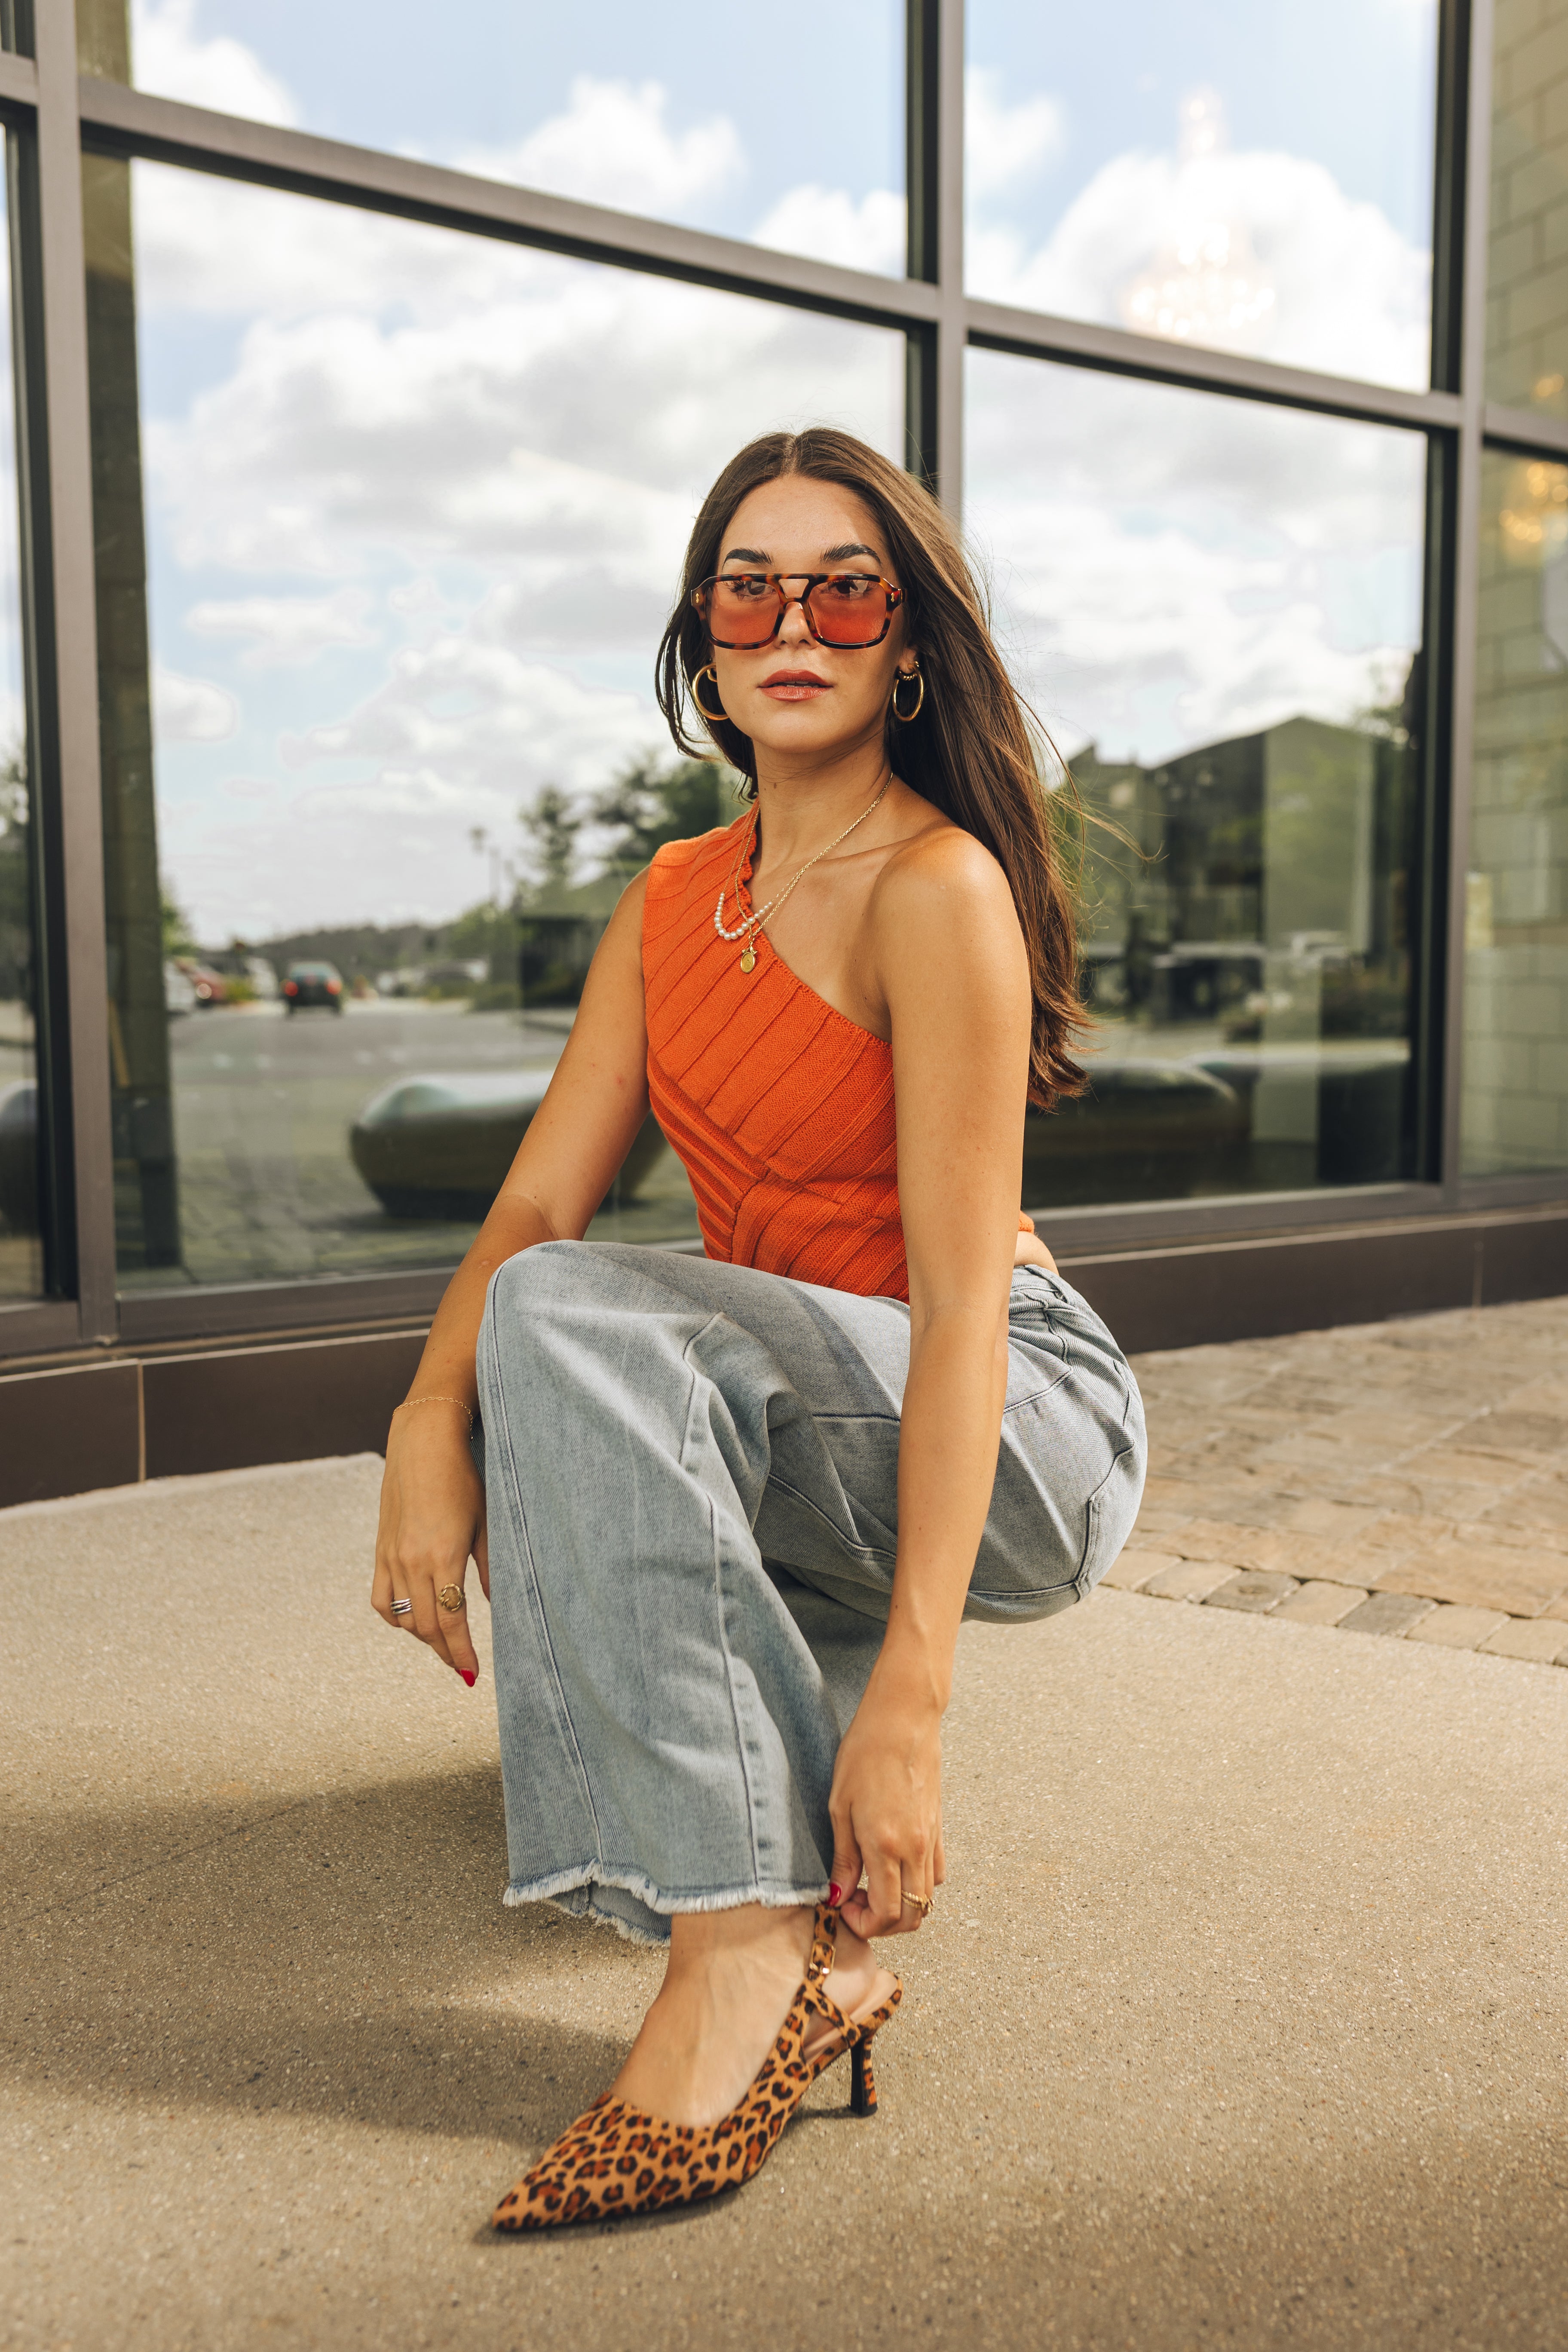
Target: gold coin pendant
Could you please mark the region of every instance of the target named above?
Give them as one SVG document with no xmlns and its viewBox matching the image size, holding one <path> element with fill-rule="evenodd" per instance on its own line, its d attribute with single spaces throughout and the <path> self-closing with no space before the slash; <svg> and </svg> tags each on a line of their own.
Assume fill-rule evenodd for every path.
<svg viewBox="0 0 1568 2352">
<path fill-rule="evenodd" d="M 740 958 L 740 968 L 742 973 L 749 975 L 754 969 L 756 961 L 753 945 L 748 940 Z"/>
</svg>

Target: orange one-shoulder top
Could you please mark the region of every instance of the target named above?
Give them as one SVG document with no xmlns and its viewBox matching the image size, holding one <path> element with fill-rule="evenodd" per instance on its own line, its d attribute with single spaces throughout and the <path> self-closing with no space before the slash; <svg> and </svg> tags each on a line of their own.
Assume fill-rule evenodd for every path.
<svg viewBox="0 0 1568 2352">
<path fill-rule="evenodd" d="M 721 889 L 728 929 L 740 919 L 731 888 L 748 814 L 734 825 L 660 848 L 649 869 L 644 911 L 643 949 L 650 1107 L 689 1173 L 708 1256 L 863 1295 L 908 1299 L 908 1274 L 897 1187 L 893 1067 L 891 1047 L 828 1004 L 782 962 L 763 933 L 754 934 L 755 969 L 742 972 L 740 944 L 720 939 L 713 919 Z M 742 907 L 749 912 L 750 848 L 737 876 Z"/>
</svg>

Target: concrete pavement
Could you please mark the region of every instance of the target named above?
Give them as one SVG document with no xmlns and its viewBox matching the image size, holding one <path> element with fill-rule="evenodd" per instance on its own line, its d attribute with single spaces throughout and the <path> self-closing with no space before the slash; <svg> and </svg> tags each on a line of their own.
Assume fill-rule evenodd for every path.
<svg viewBox="0 0 1568 2352">
<path fill-rule="evenodd" d="M 363 1600 L 379 1464 L 370 1458 L 182 1482 L 0 1515 L 6 1858 L 3 2344 L 25 2352 L 251 2352 L 251 2347 L 659 2347 L 746 2336 L 759 2345 L 1387 2347 L 1560 2347 L 1568 2306 L 1567 1675 L 1553 1667 L 1112 1591 L 1040 1627 L 967 1633 L 948 1740 L 949 1884 L 928 1929 L 899 1948 L 907 2007 L 878 2047 L 882 2116 L 856 2125 L 832 2073 L 751 2189 L 699 2213 L 540 2242 L 494 2240 L 483 2221 L 495 2195 L 605 2083 L 658 1976 L 656 1959 L 546 1911 L 508 1912 L 489 1672 L 473 1695 L 374 1619 Z"/>
</svg>

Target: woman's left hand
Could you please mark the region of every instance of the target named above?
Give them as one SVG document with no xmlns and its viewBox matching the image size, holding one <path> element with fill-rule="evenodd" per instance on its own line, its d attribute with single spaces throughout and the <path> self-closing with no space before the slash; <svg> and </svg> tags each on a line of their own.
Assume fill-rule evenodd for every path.
<svg viewBox="0 0 1568 2352">
<path fill-rule="evenodd" d="M 941 1797 L 941 1707 L 932 1695 L 900 1692 L 879 1667 L 872 1679 L 838 1749 L 829 1807 L 836 1840 L 831 1880 L 842 1892 L 841 1916 L 859 1937 L 916 1931 L 944 1874 Z"/>
</svg>

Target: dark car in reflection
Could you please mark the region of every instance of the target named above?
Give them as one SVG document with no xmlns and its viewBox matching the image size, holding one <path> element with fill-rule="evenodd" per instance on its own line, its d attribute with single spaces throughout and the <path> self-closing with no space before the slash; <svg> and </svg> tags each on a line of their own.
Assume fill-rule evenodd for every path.
<svg viewBox="0 0 1568 2352">
<path fill-rule="evenodd" d="M 389 1214 L 399 1217 L 479 1221 L 488 1212 L 553 1074 L 548 1069 L 527 1072 L 444 1073 L 402 1078 L 372 1097 L 351 1130 L 351 1150 L 356 1171 Z M 631 1199 L 663 1149 L 663 1135 L 650 1114 L 639 1129 L 617 1180 L 621 1201 Z"/>
<path fill-rule="evenodd" d="M 343 982 L 336 968 L 329 962 L 301 961 L 290 966 L 283 982 L 282 993 L 289 1014 L 310 1006 L 321 1006 L 340 1014 L 345 1010 Z"/>
<path fill-rule="evenodd" d="M 1091 1062 L 1087 1092 L 1025 1122 L 1024 1205 L 1034 1210 L 1392 1181 L 1401 1175 L 1411 1080 L 1407 1049 L 1402 1041 L 1303 1041 L 1218 1049 L 1183 1060 L 1132 1057 Z"/>
<path fill-rule="evenodd" d="M 1062 1206 L 1152 1200 L 1184 1194 L 1200 1183 L 1208 1192 L 1243 1184 L 1250 1126 L 1248 1104 L 1226 1080 L 1188 1062 L 1131 1058 L 1090 1065 L 1089 1089 L 1047 1114 L 1030 1113 L 1026 1121 L 1023 1195 L 1026 1206 Z"/>
<path fill-rule="evenodd" d="M 34 1234 L 37 1230 L 37 1090 L 35 1082 L 26 1079 L 0 1087 L 0 1223 L 16 1234 Z"/>
</svg>

